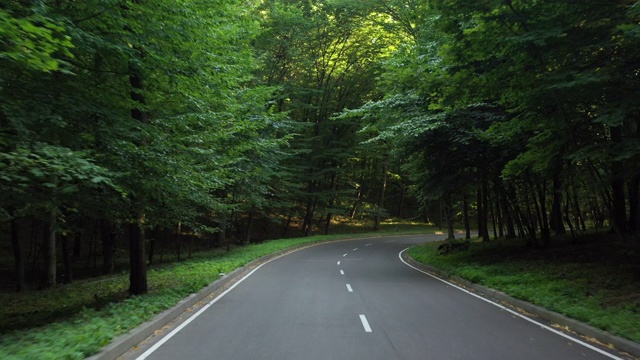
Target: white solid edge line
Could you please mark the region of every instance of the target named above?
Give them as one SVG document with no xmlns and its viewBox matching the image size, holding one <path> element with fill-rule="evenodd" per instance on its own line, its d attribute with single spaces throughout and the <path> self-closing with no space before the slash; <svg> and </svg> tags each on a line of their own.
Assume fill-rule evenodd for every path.
<svg viewBox="0 0 640 360">
<path fill-rule="evenodd" d="M 347 289 L 349 292 L 353 292 L 353 290 L 350 285 L 351 284 L 346 284 Z"/>
<path fill-rule="evenodd" d="M 372 330 L 367 320 L 365 315 L 364 314 L 360 314 L 359 316 L 363 326 L 365 330 L 365 332 L 372 332 Z"/>
<path fill-rule="evenodd" d="M 216 302 L 255 272 L 264 265 L 285 255 L 284 253 L 283 255 L 273 258 L 261 264 L 254 269 L 235 283 L 230 287 L 208 303 L 204 306 L 197 312 L 156 343 L 150 348 L 138 357 L 137 356 L 136 360 L 144 360 L 149 356 L 161 346 L 185 327 L 194 320 Z"/>
<path fill-rule="evenodd" d="M 414 269 L 446 284 L 484 301 L 525 320 L 541 327 L 563 337 L 579 344 L 612 359 L 619 360 L 625 360 L 591 345 L 546 325 L 525 316 L 504 306 L 469 291 L 452 283 L 433 275 L 414 266 L 406 262 L 402 257 L 402 253 L 410 248 L 406 248 L 398 254 L 401 261 L 406 265 Z"/>
</svg>

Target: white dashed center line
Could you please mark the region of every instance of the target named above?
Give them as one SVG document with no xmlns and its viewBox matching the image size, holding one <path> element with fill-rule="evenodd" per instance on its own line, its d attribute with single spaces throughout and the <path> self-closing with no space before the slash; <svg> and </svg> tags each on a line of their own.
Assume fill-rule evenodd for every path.
<svg viewBox="0 0 640 360">
<path fill-rule="evenodd" d="M 352 289 L 350 284 L 346 284 L 347 289 L 349 292 L 353 292 L 353 289 Z"/>
<path fill-rule="evenodd" d="M 372 332 L 372 330 L 367 320 L 365 315 L 361 314 L 359 316 L 363 326 L 365 330 L 365 332 L 369 332 L 368 333 Z"/>
<path fill-rule="evenodd" d="M 364 246 L 371 246 L 372 244 L 373 243 L 369 243 Z"/>
<path fill-rule="evenodd" d="M 340 270 L 341 275 L 344 275 L 344 271 L 342 270 Z"/>
<path fill-rule="evenodd" d="M 337 265 L 340 265 L 341 262 L 339 261 L 337 261 Z"/>
<path fill-rule="evenodd" d="M 357 251 L 358 249 L 359 248 L 354 248 L 353 251 Z"/>
<path fill-rule="evenodd" d="M 346 253 L 342 255 L 344 256 L 342 257 L 345 257 L 349 254 Z"/>
</svg>

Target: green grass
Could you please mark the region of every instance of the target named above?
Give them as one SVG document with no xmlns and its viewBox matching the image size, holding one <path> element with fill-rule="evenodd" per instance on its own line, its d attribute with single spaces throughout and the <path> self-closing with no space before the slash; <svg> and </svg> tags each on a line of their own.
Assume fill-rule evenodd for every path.
<svg viewBox="0 0 640 360">
<path fill-rule="evenodd" d="M 560 313 L 623 337 L 640 343 L 640 266 L 637 260 L 637 251 L 626 248 L 624 244 L 618 244 L 602 239 L 592 239 L 579 244 L 557 241 L 551 249 L 541 250 L 528 249 L 519 241 L 495 241 L 488 243 L 472 242 L 470 250 L 441 256 L 436 251 L 440 243 L 429 243 L 411 248 L 408 253 L 416 260 L 485 286 L 502 291 L 512 296 Z"/>
<path fill-rule="evenodd" d="M 85 280 L 43 291 L 28 291 L 20 293 L 0 293 L 0 359 L 82 359 L 95 353 L 116 337 L 125 333 L 179 302 L 183 298 L 199 290 L 219 278 L 219 273 L 228 273 L 262 256 L 301 244 L 350 238 L 434 232 L 433 228 L 418 223 L 401 223 L 385 222 L 378 233 L 343 234 L 271 241 L 242 247 L 234 247 L 229 253 L 221 249 L 197 253 L 189 260 L 150 267 L 148 274 L 149 293 L 143 296 L 127 297 L 128 273 L 123 273 L 111 276 Z M 359 232 L 363 226 L 350 227 L 342 225 L 341 232 Z"/>
</svg>

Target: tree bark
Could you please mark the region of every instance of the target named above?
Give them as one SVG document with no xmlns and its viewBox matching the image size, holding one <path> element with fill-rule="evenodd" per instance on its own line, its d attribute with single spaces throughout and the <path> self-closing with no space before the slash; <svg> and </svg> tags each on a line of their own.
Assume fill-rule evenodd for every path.
<svg viewBox="0 0 640 360">
<path fill-rule="evenodd" d="M 566 230 L 564 226 L 562 214 L 562 186 L 560 177 L 559 173 L 555 173 L 553 177 L 553 199 L 550 216 L 550 228 L 558 235 L 562 235 L 566 233 Z"/>
<path fill-rule="evenodd" d="M 335 193 L 337 181 L 337 174 L 333 173 L 331 177 L 331 184 L 330 186 L 332 194 L 328 204 L 328 209 L 329 207 L 325 221 L 325 232 L 324 230 L 325 235 L 328 235 L 331 222 L 332 214 L 331 209 L 334 207 L 335 203 Z M 333 165 L 336 172 L 337 172 L 338 168 L 338 166 L 334 163 Z"/>
<path fill-rule="evenodd" d="M 612 160 L 610 164 L 611 170 L 611 184 L 612 196 L 611 213 L 612 225 L 615 232 L 621 237 L 627 228 L 626 223 L 626 212 L 625 189 L 625 168 L 623 162 L 619 160 Z M 619 127 L 611 127 L 611 137 L 614 144 L 618 144 L 622 142 L 622 129 Z"/>
<path fill-rule="evenodd" d="M 129 291 L 130 295 L 137 295 L 147 293 L 147 276 L 143 224 L 144 214 L 140 212 L 142 208 L 140 206 L 143 202 L 143 198 L 132 198 L 135 220 L 129 224 L 130 246 L 130 286 Z M 142 92 L 144 89 L 142 72 L 132 59 L 128 63 L 130 91 L 130 96 L 136 106 L 131 107 L 131 118 L 143 124 L 148 123 L 148 115 L 144 108 L 146 104 L 146 100 Z M 143 50 L 134 45 L 133 49 L 139 52 L 140 58 L 143 58 Z"/>
<path fill-rule="evenodd" d="M 471 237 L 471 232 L 469 216 L 469 202 L 467 194 L 465 194 L 463 198 L 463 219 L 465 230 L 465 239 L 470 239 Z"/>
<path fill-rule="evenodd" d="M 550 233 L 549 222 L 547 212 L 546 199 L 547 185 L 546 180 L 542 182 L 542 186 L 538 186 L 538 190 L 540 205 L 541 227 L 541 235 L 544 247 L 548 246 L 550 242 Z"/>
<path fill-rule="evenodd" d="M 628 229 L 636 233 L 640 231 L 640 173 L 638 173 L 628 182 L 629 198 L 629 214 Z"/>
<path fill-rule="evenodd" d="M 102 245 L 102 273 L 105 275 L 112 274 L 115 269 L 114 265 L 115 253 L 115 233 L 113 227 L 109 222 L 109 220 L 100 220 L 99 223 Z"/>
<path fill-rule="evenodd" d="M 387 174 L 388 170 L 389 155 L 386 155 L 383 166 L 383 172 L 381 188 L 379 195 L 373 231 L 378 231 L 380 227 L 381 219 L 381 214 L 384 204 L 384 200 L 387 184 L 388 178 Z"/>
<path fill-rule="evenodd" d="M 450 240 L 454 240 L 455 238 L 454 227 L 452 212 L 451 195 L 450 194 L 446 194 L 444 200 L 443 198 L 444 204 L 444 212 L 445 218 L 447 225 L 447 239 Z"/>
<path fill-rule="evenodd" d="M 405 200 L 406 193 L 406 189 L 402 181 L 401 180 L 400 187 L 400 198 L 397 212 L 397 216 L 400 218 L 402 218 L 403 211 Z"/>
<path fill-rule="evenodd" d="M 147 293 L 148 289 L 147 282 L 146 259 L 144 241 L 144 229 L 142 226 L 142 217 L 140 217 L 135 221 L 129 224 L 129 242 L 130 264 L 130 279 L 129 295 L 138 295 Z"/>
<path fill-rule="evenodd" d="M 22 248 L 22 245 L 20 241 L 20 229 L 18 221 L 16 218 L 12 218 L 10 223 L 10 227 L 12 248 L 14 256 L 15 266 L 15 288 L 17 292 L 25 290 L 26 286 L 25 271 L 25 267 Z"/>
<path fill-rule="evenodd" d="M 313 216 L 315 212 L 316 205 L 317 201 L 317 197 L 312 198 L 314 199 L 309 199 L 307 203 L 307 209 L 303 226 L 304 234 L 305 237 L 310 236 L 312 232 Z"/>
<path fill-rule="evenodd" d="M 315 210 L 315 199 L 313 193 L 315 189 L 315 185 L 313 181 L 309 181 L 307 185 L 307 192 L 308 192 L 306 204 L 306 209 L 302 229 L 305 236 L 310 236 L 311 230 L 313 219 L 313 214 Z"/>
<path fill-rule="evenodd" d="M 494 236 L 494 240 L 497 240 L 498 236 L 497 230 L 496 215 L 496 211 L 494 211 L 494 203 L 491 198 L 490 200 L 488 201 L 492 223 L 492 228 Z"/>
<path fill-rule="evenodd" d="M 50 209 L 48 226 L 46 230 L 43 243 L 44 259 L 44 271 L 43 288 L 49 288 L 55 286 L 57 275 L 56 271 L 57 267 L 56 250 L 56 238 L 57 216 L 57 209 Z"/>
<path fill-rule="evenodd" d="M 177 260 L 180 261 L 181 259 L 182 239 L 183 237 L 182 224 L 180 221 L 177 226 Z"/>
<path fill-rule="evenodd" d="M 286 237 L 291 223 L 292 217 L 291 211 L 288 215 L 287 220 L 284 227 L 283 233 L 283 237 Z"/>
<path fill-rule="evenodd" d="M 478 227 L 479 235 L 484 243 L 490 241 L 490 238 L 488 228 L 488 185 L 488 181 L 485 169 L 481 169 L 481 182 L 477 194 Z"/>
<path fill-rule="evenodd" d="M 244 240 L 245 244 L 249 244 L 251 240 L 251 233 L 253 225 L 254 213 L 252 210 L 250 213 L 249 211 L 248 218 L 246 232 L 245 238 Z"/>
<path fill-rule="evenodd" d="M 505 191 L 502 191 L 502 196 L 500 196 L 500 205 L 502 209 L 503 218 L 506 224 L 506 232 L 505 236 L 508 240 L 516 237 L 515 227 L 514 220 L 514 215 L 513 215 L 510 207 L 509 207 L 507 195 Z"/>
<path fill-rule="evenodd" d="M 72 251 L 69 239 L 67 235 L 63 235 L 61 238 L 62 250 L 64 270 L 64 274 L 63 283 L 69 284 L 73 281 L 72 258 Z M 74 234 L 74 237 L 79 236 L 79 234 Z"/>
</svg>

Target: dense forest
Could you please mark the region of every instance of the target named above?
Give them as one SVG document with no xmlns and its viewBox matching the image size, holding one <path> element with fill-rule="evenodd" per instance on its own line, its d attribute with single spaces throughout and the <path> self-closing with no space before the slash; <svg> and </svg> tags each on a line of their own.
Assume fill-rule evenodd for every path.
<svg viewBox="0 0 640 360">
<path fill-rule="evenodd" d="M 113 273 L 117 261 L 129 263 L 131 295 L 147 292 L 146 266 L 162 255 L 164 247 L 190 252 L 194 241 L 203 246 L 227 246 L 261 240 L 258 230 L 283 236 L 329 233 L 335 219 L 370 219 L 375 231 L 386 217 L 413 218 L 445 224 L 451 238 L 455 227 L 477 228 L 481 239 L 524 237 L 530 247 L 549 247 L 555 234 L 576 238 L 587 231 L 604 230 L 637 247 L 640 241 L 640 2 L 631 0 L 592 1 L 446 0 L 199 0 L 3 0 L 0 9 L 0 269 L 16 291 L 72 281 L 75 267 L 103 274 Z"/>
</svg>

